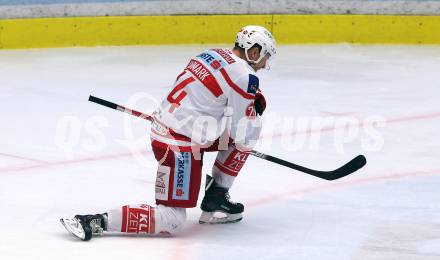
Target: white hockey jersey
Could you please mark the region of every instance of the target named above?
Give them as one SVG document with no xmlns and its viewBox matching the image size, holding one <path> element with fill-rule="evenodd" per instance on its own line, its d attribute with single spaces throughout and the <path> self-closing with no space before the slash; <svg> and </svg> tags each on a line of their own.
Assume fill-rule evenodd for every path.
<svg viewBox="0 0 440 260">
<path fill-rule="evenodd" d="M 242 59 L 233 54 L 232 50 L 224 49 L 210 49 L 193 58 L 177 78 L 172 90 L 153 114 L 153 122 L 151 132 L 151 138 L 160 142 L 179 147 L 189 147 L 195 144 L 203 145 L 214 142 L 227 130 L 230 138 L 236 143 L 250 148 L 257 142 L 261 129 L 261 122 L 255 111 L 254 106 L 255 93 L 259 88 L 259 79 L 255 75 L 255 71 Z"/>
</svg>

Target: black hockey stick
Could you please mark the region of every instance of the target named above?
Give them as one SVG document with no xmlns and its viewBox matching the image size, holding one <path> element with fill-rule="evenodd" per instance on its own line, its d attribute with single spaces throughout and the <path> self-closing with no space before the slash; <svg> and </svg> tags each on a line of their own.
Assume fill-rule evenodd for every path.
<svg viewBox="0 0 440 260">
<path fill-rule="evenodd" d="M 268 155 L 252 150 L 251 154 L 257 157 L 294 169 L 322 179 L 329 180 L 335 180 L 346 176 L 358 170 L 363 167 L 366 163 L 366 159 L 364 155 L 359 155 L 344 165 L 337 169 L 332 171 L 320 171 L 307 168 L 284 160 L 270 155 Z"/>
<path fill-rule="evenodd" d="M 337 169 L 332 171 L 320 171 L 311 169 L 289 162 L 273 156 L 264 154 L 254 150 L 251 150 L 250 154 L 257 157 L 291 168 L 322 179 L 329 180 L 335 180 L 346 176 L 358 170 L 363 167 L 366 163 L 366 159 L 364 155 L 359 155 L 344 165 Z M 129 109 L 111 102 L 93 96 L 89 96 L 89 101 L 108 107 L 114 109 L 145 119 L 151 122 L 153 120 L 151 116 L 140 112 L 135 110 Z"/>
<path fill-rule="evenodd" d="M 152 117 L 151 116 L 135 110 L 129 109 L 125 107 L 106 100 L 101 99 L 90 95 L 88 101 L 90 101 L 116 110 L 130 114 L 135 116 L 140 117 L 147 120 L 151 122 L 152 121 Z"/>
</svg>

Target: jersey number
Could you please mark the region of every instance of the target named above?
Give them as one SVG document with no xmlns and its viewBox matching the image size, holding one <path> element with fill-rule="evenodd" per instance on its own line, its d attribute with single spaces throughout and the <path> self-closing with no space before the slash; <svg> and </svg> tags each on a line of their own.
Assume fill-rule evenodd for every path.
<svg viewBox="0 0 440 260">
<path fill-rule="evenodd" d="M 172 105 L 174 107 L 180 106 L 180 101 L 184 98 L 185 98 L 187 94 L 184 90 L 180 92 L 177 97 L 174 97 L 176 94 L 178 92 L 184 88 L 187 85 L 195 81 L 196 80 L 192 77 L 189 77 L 177 85 L 176 86 L 169 94 L 167 98 L 167 99 Z"/>
<path fill-rule="evenodd" d="M 180 102 L 187 96 L 187 92 L 183 90 L 187 85 L 195 81 L 195 77 L 191 76 L 181 82 L 177 85 L 175 87 L 169 94 L 167 97 L 168 102 L 170 102 L 171 106 L 169 110 L 170 114 L 171 113 L 175 110 L 174 109 L 181 105 Z M 218 97 L 222 92 L 220 88 L 219 87 L 215 88 L 211 88 L 208 86 L 204 84 L 207 89 L 215 96 Z M 178 78 L 177 80 L 183 75 L 185 74 L 185 70 Z M 178 94 L 176 94 L 180 91 L 182 91 Z"/>
</svg>

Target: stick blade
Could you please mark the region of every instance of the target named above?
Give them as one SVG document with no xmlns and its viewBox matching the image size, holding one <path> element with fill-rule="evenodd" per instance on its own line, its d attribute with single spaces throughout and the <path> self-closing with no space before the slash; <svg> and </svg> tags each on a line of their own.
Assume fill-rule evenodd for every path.
<svg viewBox="0 0 440 260">
<path fill-rule="evenodd" d="M 365 166 L 367 162 L 366 157 L 363 155 L 358 155 L 350 161 L 341 167 L 335 170 L 329 174 L 328 175 L 325 179 L 330 180 L 335 180 L 346 176 L 350 174 L 355 172 Z"/>
</svg>

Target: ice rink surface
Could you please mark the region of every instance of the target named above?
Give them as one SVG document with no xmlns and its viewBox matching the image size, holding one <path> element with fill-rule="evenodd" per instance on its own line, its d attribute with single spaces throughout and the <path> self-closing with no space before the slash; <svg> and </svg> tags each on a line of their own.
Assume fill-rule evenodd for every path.
<svg viewBox="0 0 440 260">
<path fill-rule="evenodd" d="M 314 45 L 310 46 L 281 46 L 271 71 L 260 72 L 260 85 L 268 101 L 265 117 L 279 119 L 278 123 L 267 119 L 261 144 L 256 149 L 312 168 L 326 170 L 336 168 L 358 154 L 365 154 L 368 160 L 367 167 L 341 180 L 329 182 L 256 158 L 249 159 L 231 190 L 232 199 L 246 204 L 244 220 L 236 224 L 211 226 L 198 225 L 199 208 L 189 209 L 187 223 L 182 232 L 174 237 L 163 238 L 140 236 L 106 235 L 85 243 L 68 234 L 59 222 L 59 218 L 88 213 L 99 213 L 122 205 L 154 202 L 155 161 L 151 153 L 148 122 L 86 101 L 91 94 L 150 113 L 156 105 L 168 92 L 173 82 L 192 56 L 211 46 L 84 48 L 42 50 L 0 51 L 0 109 L 1 121 L 0 152 L 0 258 L 5 259 L 223 259 L 363 259 L 434 260 L 440 257 L 440 46 L 382 46 Z M 312 125 L 300 130 L 294 127 L 297 118 L 334 118 L 334 122 L 320 129 Z M 375 136 L 367 132 L 368 118 L 383 118 L 382 123 L 375 126 Z M 208 174 L 215 156 L 211 154 L 205 157 L 204 170 Z M 345 118 L 355 119 L 354 129 L 344 127 Z M 380 139 L 384 141 L 382 146 L 370 148 L 368 143 L 380 144 Z"/>
</svg>

